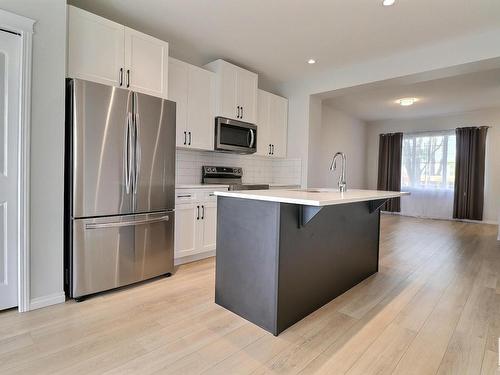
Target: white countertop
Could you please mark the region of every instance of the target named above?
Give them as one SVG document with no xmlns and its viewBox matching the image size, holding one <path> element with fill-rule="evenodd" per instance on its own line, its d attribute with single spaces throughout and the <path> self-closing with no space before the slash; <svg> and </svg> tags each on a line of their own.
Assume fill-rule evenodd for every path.
<svg viewBox="0 0 500 375">
<path fill-rule="evenodd" d="M 315 206 L 324 206 L 382 199 L 399 197 L 410 194 L 406 192 L 380 191 L 376 190 L 363 190 L 349 189 L 345 192 L 341 193 L 336 189 L 311 188 L 309 189 L 285 190 L 278 189 L 272 190 L 222 191 L 224 192 L 215 192 L 215 195 L 220 196 L 248 199 L 295 204 Z"/>
<path fill-rule="evenodd" d="M 229 186 L 230 185 L 212 184 L 180 184 L 175 186 L 175 189 L 204 189 L 223 188 L 228 188 Z"/>
</svg>

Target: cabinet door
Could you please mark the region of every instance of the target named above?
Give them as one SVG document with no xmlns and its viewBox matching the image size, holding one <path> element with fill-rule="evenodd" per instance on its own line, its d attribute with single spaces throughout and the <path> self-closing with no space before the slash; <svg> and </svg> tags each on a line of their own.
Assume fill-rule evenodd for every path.
<svg viewBox="0 0 500 375">
<path fill-rule="evenodd" d="M 197 242 L 198 232 L 197 228 L 199 220 L 197 219 L 198 215 L 198 211 L 197 204 L 183 204 L 181 205 L 176 205 L 175 212 L 175 227 L 174 248 L 175 258 L 191 255 L 196 253 L 198 241 Z"/>
<path fill-rule="evenodd" d="M 125 77 L 126 85 L 132 90 L 146 94 L 164 98 L 167 98 L 168 86 L 168 43 L 132 29 L 125 27 Z"/>
<path fill-rule="evenodd" d="M 202 235 L 200 236 L 201 240 L 200 251 L 208 251 L 216 249 L 216 237 L 217 211 L 217 207 L 215 202 L 203 202 L 202 205 L 202 211 L 201 209 L 202 217 L 201 221 L 202 225 Z"/>
<path fill-rule="evenodd" d="M 224 64 L 222 67 L 218 77 L 219 81 L 218 96 L 219 94 L 219 102 L 218 115 L 229 118 L 239 120 L 238 116 L 237 101 L 237 82 L 238 68 L 230 64 Z"/>
<path fill-rule="evenodd" d="M 185 147 L 187 146 L 186 142 L 187 138 L 185 133 L 187 130 L 188 96 L 188 81 L 189 67 L 187 63 L 171 58 L 169 60 L 169 73 L 168 86 L 169 84 L 168 94 L 169 100 L 176 102 L 176 147 Z"/>
<path fill-rule="evenodd" d="M 77 78 L 91 81 L 107 85 L 119 87 L 123 83 L 124 53 L 124 27 L 121 25 L 75 7 L 69 5 L 68 10 L 68 76 L 71 78 Z"/>
<path fill-rule="evenodd" d="M 256 113 L 257 111 L 257 84 L 258 79 L 256 74 L 242 69 L 238 69 L 237 80 L 237 105 L 242 106 L 242 115 L 240 119 L 243 121 L 251 123 L 256 123 L 257 119 Z"/>
<path fill-rule="evenodd" d="M 271 130 L 271 142 L 274 146 L 273 155 L 275 157 L 286 157 L 287 149 L 287 123 L 288 103 L 287 99 L 271 94 L 269 103 L 270 103 L 269 119 Z"/>
<path fill-rule="evenodd" d="M 270 138 L 269 117 L 269 94 L 262 90 L 258 90 L 257 113 L 257 155 L 270 156 L 270 146 L 271 142 Z"/>
<path fill-rule="evenodd" d="M 190 137 L 191 141 L 190 147 L 198 149 L 214 150 L 214 108 L 213 97 L 214 73 L 205 70 L 191 65 L 189 67 L 188 90 L 187 96 L 188 100 L 187 123 L 187 130 L 192 133 Z"/>
</svg>

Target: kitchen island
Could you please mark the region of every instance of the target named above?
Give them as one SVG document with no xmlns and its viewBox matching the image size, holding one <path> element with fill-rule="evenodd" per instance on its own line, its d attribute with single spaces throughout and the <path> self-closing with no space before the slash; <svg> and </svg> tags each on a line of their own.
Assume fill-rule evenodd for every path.
<svg viewBox="0 0 500 375">
<path fill-rule="evenodd" d="M 216 283 L 215 302 L 270 332 L 276 335 L 368 277 L 378 271 L 379 249 L 380 208 L 388 199 L 402 196 L 409 193 L 366 190 L 349 190 L 343 193 L 329 189 L 299 189 L 295 190 L 270 190 L 215 192 L 218 198 L 217 229 Z"/>
</svg>

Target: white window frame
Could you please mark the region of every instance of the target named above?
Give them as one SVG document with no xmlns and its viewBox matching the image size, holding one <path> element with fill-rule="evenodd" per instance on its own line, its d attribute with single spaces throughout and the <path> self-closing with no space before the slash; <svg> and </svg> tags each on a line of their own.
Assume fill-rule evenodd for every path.
<svg viewBox="0 0 500 375">
<path fill-rule="evenodd" d="M 403 158 L 404 156 L 404 143 L 405 137 L 411 137 L 415 139 L 418 137 L 428 137 L 447 136 L 451 136 L 455 135 L 454 130 L 438 130 L 434 131 L 417 132 L 409 133 L 403 133 Z M 446 180 L 448 164 L 447 162 L 443 164 L 442 177 L 443 175 L 443 181 L 447 181 Z M 447 156 L 448 150 L 448 144 L 446 141 L 443 145 L 443 155 Z M 435 189 L 451 189 L 445 186 L 439 187 L 432 187 Z M 417 188 L 419 187 L 409 185 L 410 188 Z M 402 188 L 407 185 L 403 185 L 403 181 L 401 181 L 402 185 L 401 184 Z M 404 165 L 402 164 L 401 168 L 403 169 Z M 403 172 L 401 175 L 403 176 Z"/>
<path fill-rule="evenodd" d="M 30 154 L 31 100 L 32 45 L 35 20 L 9 12 L 0 9 L 0 29 L 14 33 L 19 34 L 21 43 L 20 108 L 18 140 L 19 144 L 18 159 L 19 166 L 18 183 L 18 264 L 18 310 L 22 312 L 29 311 L 30 307 L 30 251 L 29 219 L 30 215 L 29 206 L 30 187 L 29 182 L 30 164 L 29 166 Z"/>
</svg>

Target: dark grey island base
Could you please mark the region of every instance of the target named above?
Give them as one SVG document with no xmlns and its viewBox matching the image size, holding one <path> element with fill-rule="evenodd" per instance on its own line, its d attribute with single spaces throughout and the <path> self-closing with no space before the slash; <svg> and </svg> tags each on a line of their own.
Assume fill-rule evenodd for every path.
<svg viewBox="0 0 500 375">
<path fill-rule="evenodd" d="M 296 204 L 218 196 L 218 205 L 216 275 L 216 285 L 215 302 L 275 335 L 281 332 L 371 275 L 378 271 L 380 215 L 379 206 L 387 200 L 375 200 L 315 207 Z"/>
</svg>

